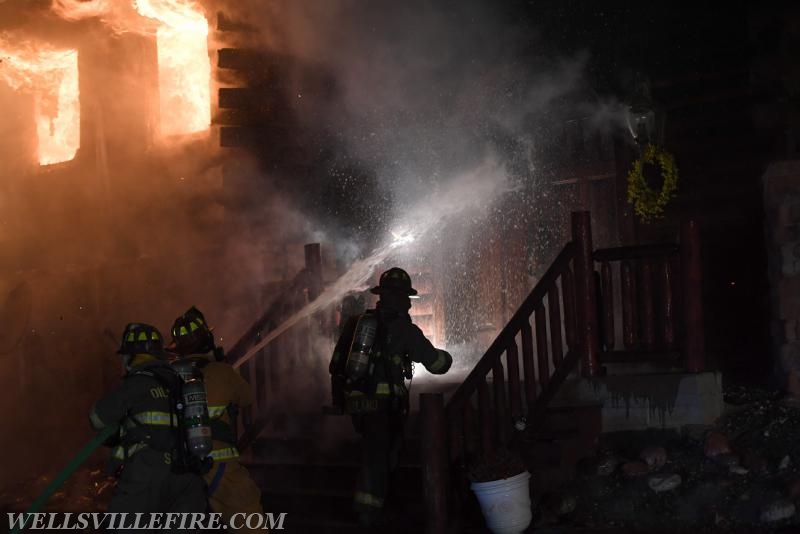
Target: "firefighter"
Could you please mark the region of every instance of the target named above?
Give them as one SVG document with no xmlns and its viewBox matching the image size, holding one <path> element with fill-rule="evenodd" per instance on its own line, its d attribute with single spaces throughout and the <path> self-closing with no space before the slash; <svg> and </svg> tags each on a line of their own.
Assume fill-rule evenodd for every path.
<svg viewBox="0 0 800 534">
<path fill-rule="evenodd" d="M 127 372 L 120 385 L 95 403 L 90 412 L 90 422 L 97 431 L 111 425 L 120 427 L 116 437 L 106 443 L 113 446 L 111 468 L 120 477 L 107 512 L 127 513 L 130 519 L 136 513 L 202 513 L 206 511 L 205 485 L 200 474 L 176 468 L 183 437 L 174 404 L 175 395 L 180 391 L 181 380 L 166 360 L 162 335 L 155 327 L 140 323 L 130 323 L 125 329 L 119 351 Z"/>
<path fill-rule="evenodd" d="M 404 423 L 409 409 L 409 393 L 404 380 L 412 378 L 412 362 L 421 363 L 432 374 L 445 374 L 452 364 L 452 357 L 445 351 L 434 347 L 410 318 L 411 297 L 417 294 L 406 271 L 396 267 L 382 273 L 378 286 L 371 289 L 371 293 L 380 295 L 376 308 L 349 320 L 334 350 L 330 366 L 335 395 L 341 395 L 344 412 L 352 416 L 354 428 L 362 437 L 361 467 L 354 496 L 354 508 L 362 525 L 369 526 L 384 522 L 383 510 L 391 473 L 396 466 L 402 444 Z M 353 366 L 353 359 L 367 354 L 362 366 Z M 369 342 L 370 332 L 374 332 L 373 341 Z"/>
<path fill-rule="evenodd" d="M 249 385 L 232 366 L 224 361 L 224 352 L 214 344 L 214 336 L 203 315 L 197 308 L 193 307 L 174 321 L 171 333 L 173 341 L 169 349 L 183 360 L 191 362 L 202 374 L 206 389 L 213 442 L 211 455 L 215 466 L 205 475 L 209 503 L 212 511 L 221 514 L 222 522 L 227 525 L 234 513 L 263 514 L 260 491 L 245 468 L 239 464 L 239 452 L 236 447 L 236 418 L 239 408 L 252 404 L 252 392 Z M 247 532 L 251 530 L 243 527 L 236 532 Z M 264 528 L 251 532 L 264 532 Z"/>
</svg>

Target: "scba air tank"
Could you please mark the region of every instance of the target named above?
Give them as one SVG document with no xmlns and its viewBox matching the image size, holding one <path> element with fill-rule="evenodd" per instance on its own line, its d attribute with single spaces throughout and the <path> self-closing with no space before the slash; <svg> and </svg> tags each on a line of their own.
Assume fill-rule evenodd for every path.
<svg viewBox="0 0 800 534">
<path fill-rule="evenodd" d="M 370 361 L 370 357 L 375 340 L 378 326 L 377 317 L 371 313 L 365 313 L 360 318 L 355 329 L 353 340 L 348 357 L 346 367 L 347 378 L 351 380 L 357 380 L 363 378 L 367 373 Z"/>
<path fill-rule="evenodd" d="M 209 419 L 206 391 L 203 382 L 199 378 L 191 377 L 183 384 L 183 393 L 184 407 L 183 414 L 187 445 L 190 453 L 201 459 L 206 458 L 211 452 L 213 447 Z"/>
<path fill-rule="evenodd" d="M 181 359 L 173 362 L 172 365 L 173 369 L 178 373 L 183 381 L 186 382 L 191 379 L 198 377 L 198 371 L 194 363 L 186 359 Z"/>
</svg>

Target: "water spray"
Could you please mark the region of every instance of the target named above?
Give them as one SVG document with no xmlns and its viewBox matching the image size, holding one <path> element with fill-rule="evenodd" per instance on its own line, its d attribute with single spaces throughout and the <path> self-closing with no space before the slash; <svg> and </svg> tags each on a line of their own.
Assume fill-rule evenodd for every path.
<svg viewBox="0 0 800 534">
<path fill-rule="evenodd" d="M 488 207 L 499 196 L 512 190 L 508 183 L 505 170 L 492 159 L 487 161 L 471 172 L 461 175 L 441 191 L 420 202 L 404 216 L 391 234 L 392 238 L 378 247 L 366 258 L 356 261 L 345 273 L 314 300 L 299 310 L 268 334 L 232 365 L 238 369 L 275 339 L 300 321 L 337 302 L 350 292 L 365 290 L 375 271 L 393 254 L 422 239 L 454 217 L 467 211 Z"/>
</svg>

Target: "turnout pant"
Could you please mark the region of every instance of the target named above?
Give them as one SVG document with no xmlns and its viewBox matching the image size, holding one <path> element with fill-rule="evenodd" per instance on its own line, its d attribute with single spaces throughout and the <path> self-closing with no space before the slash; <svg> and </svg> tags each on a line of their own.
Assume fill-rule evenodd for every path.
<svg viewBox="0 0 800 534">
<path fill-rule="evenodd" d="M 228 525 L 232 516 L 238 513 L 245 513 L 245 517 L 237 516 L 237 526 L 242 526 L 237 530 L 228 529 L 228 532 L 239 532 L 243 533 L 254 532 L 267 532 L 267 528 L 249 529 L 245 525 L 244 519 L 251 514 L 258 514 L 263 515 L 263 509 L 261 503 L 261 492 L 249 475 L 248 471 L 236 460 L 215 462 L 214 466 L 205 476 L 205 480 L 208 486 L 208 496 L 210 506 L 213 512 L 221 514 L 222 524 Z"/>
<path fill-rule="evenodd" d="M 397 465 L 400 451 L 402 447 L 403 437 L 404 416 L 398 413 L 380 411 L 375 413 L 353 415 L 353 423 L 356 430 L 362 437 L 361 465 L 354 497 L 354 509 L 358 512 L 373 512 L 382 510 L 388 490 L 390 475 Z"/>
<path fill-rule="evenodd" d="M 149 513 L 204 513 L 206 509 L 205 483 L 199 475 L 190 473 L 184 474 L 176 474 L 172 472 L 170 455 L 150 449 L 144 449 L 133 455 L 126 464 L 118 481 L 116 489 L 108 508 L 109 513 L 128 513 L 125 525 L 132 525 L 137 513 L 143 513 L 141 525 L 149 525 Z M 121 529 L 116 532 L 148 532 L 145 530 L 133 530 Z M 163 516 L 160 524 L 164 524 Z M 177 529 L 179 525 L 172 524 Z"/>
</svg>

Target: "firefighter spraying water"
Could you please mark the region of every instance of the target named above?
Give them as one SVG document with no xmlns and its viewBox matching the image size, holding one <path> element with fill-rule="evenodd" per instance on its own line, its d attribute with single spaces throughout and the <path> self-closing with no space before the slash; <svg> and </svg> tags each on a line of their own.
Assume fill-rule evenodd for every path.
<svg viewBox="0 0 800 534">
<path fill-rule="evenodd" d="M 348 320 L 334 350 L 329 367 L 332 385 L 333 401 L 340 411 L 351 416 L 355 430 L 364 437 L 360 472 L 354 497 L 354 507 L 363 525 L 375 525 L 384 521 L 383 511 L 391 473 L 396 466 L 403 439 L 403 430 L 409 410 L 409 391 L 404 381 L 411 378 L 413 362 L 422 363 L 430 373 L 439 375 L 447 372 L 452 364 L 452 356 L 445 351 L 434 347 L 412 321 L 408 313 L 411 307 L 410 297 L 417 294 L 406 271 L 396 267 L 382 273 L 378 286 L 372 288 L 371 292 L 380 296 L 376 308 Z"/>
</svg>

